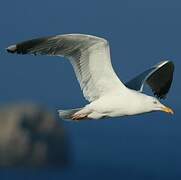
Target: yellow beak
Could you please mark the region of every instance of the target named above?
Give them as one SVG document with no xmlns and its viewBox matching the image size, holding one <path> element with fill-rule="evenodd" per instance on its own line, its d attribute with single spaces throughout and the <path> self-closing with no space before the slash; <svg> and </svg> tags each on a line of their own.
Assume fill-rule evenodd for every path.
<svg viewBox="0 0 181 180">
<path fill-rule="evenodd" d="M 174 111 L 170 108 L 165 106 L 165 107 L 162 108 L 162 111 L 167 113 L 174 114 Z"/>
</svg>

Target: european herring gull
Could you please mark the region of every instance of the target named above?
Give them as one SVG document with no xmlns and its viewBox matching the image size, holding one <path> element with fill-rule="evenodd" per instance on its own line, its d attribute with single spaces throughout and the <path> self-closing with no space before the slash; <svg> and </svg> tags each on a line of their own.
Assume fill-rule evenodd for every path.
<svg viewBox="0 0 181 180">
<path fill-rule="evenodd" d="M 111 62 L 109 45 L 107 40 L 96 36 L 80 34 L 66 34 L 64 35 L 60 35 L 42 38 L 39 38 L 22 42 L 8 47 L 7 51 L 11 53 L 40 55 L 59 56 L 65 57 L 70 60 L 78 80 L 85 99 L 89 101 L 89 104 L 81 108 L 64 110 L 58 110 L 60 118 L 70 120 L 97 119 L 112 117 L 116 117 L 140 114 L 155 111 L 162 111 L 168 113 L 173 114 L 173 110 L 163 104 L 157 99 L 161 98 L 165 98 L 170 88 L 173 79 L 174 65 L 172 61 L 163 61 L 140 74 L 128 82 L 123 84 L 117 76 L 113 69 Z M 147 95 L 143 93 L 143 88 L 145 84 L 148 84 L 158 98 Z"/>
</svg>

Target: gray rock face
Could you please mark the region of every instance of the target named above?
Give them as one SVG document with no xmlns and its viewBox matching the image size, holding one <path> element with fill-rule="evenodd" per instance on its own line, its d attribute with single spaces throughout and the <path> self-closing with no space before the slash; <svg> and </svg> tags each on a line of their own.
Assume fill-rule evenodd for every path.
<svg viewBox="0 0 181 180">
<path fill-rule="evenodd" d="M 35 167 L 56 166 L 63 167 L 67 165 L 69 160 L 68 145 L 64 129 L 61 123 L 57 123 L 55 118 L 51 113 L 44 109 L 38 106 L 29 104 L 21 104 L 17 105 L 12 105 L 4 107 L 0 107 L 0 167 L 24 167 L 28 166 L 31 167 Z"/>
</svg>

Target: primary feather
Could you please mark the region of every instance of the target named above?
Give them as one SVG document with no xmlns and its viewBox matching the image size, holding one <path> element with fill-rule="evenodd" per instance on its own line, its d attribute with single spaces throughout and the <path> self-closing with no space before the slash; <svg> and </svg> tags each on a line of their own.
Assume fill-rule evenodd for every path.
<svg viewBox="0 0 181 180">
<path fill-rule="evenodd" d="M 126 87 L 142 92 L 143 90 L 143 88 L 145 84 L 148 84 L 151 88 L 155 95 L 159 98 L 165 98 L 171 86 L 173 78 L 174 69 L 174 65 L 172 61 L 164 61 L 146 70 L 140 74 L 135 77 L 124 85 L 128 86 Z"/>
</svg>

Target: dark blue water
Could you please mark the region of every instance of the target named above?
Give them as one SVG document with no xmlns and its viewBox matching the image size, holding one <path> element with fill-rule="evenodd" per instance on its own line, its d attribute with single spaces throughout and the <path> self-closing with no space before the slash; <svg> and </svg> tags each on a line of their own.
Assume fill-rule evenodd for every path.
<svg viewBox="0 0 181 180">
<path fill-rule="evenodd" d="M 147 2 L 142 0 L 134 1 L 98 1 L 94 0 L 88 1 L 79 0 L 75 1 L 56 0 L 50 1 L 25 1 L 21 0 L 13 1 L 6 1 L 2 0 L 0 8 L 0 46 L 1 50 L 0 59 L 0 101 L 2 105 L 7 103 L 23 101 L 35 102 L 48 107 L 52 110 L 67 108 L 78 107 L 87 104 L 82 95 L 70 64 L 62 58 L 54 57 L 15 56 L 5 53 L 4 49 L 12 43 L 31 38 L 48 35 L 68 33 L 86 33 L 104 37 L 108 39 L 110 43 L 114 69 L 122 80 L 125 81 L 132 77 L 137 73 L 154 64 L 162 60 L 168 59 L 173 60 L 176 66 L 176 70 L 173 85 L 167 99 L 163 102 L 173 108 L 176 112 L 174 116 L 170 116 L 162 113 L 155 113 L 127 118 L 119 118 L 102 121 L 91 121 L 79 123 L 64 123 L 69 138 L 72 163 L 65 169 L 43 169 L 39 170 L 17 169 L 8 169 L 0 170 L 0 178 L 3 179 L 75 179 L 85 178 L 88 179 L 113 179 L 117 178 L 122 179 L 181 179 L 180 169 L 181 165 L 181 148 L 180 141 L 181 137 L 180 106 L 181 104 L 180 97 L 181 55 L 181 1 L 176 1 L 160 0 Z"/>
</svg>

